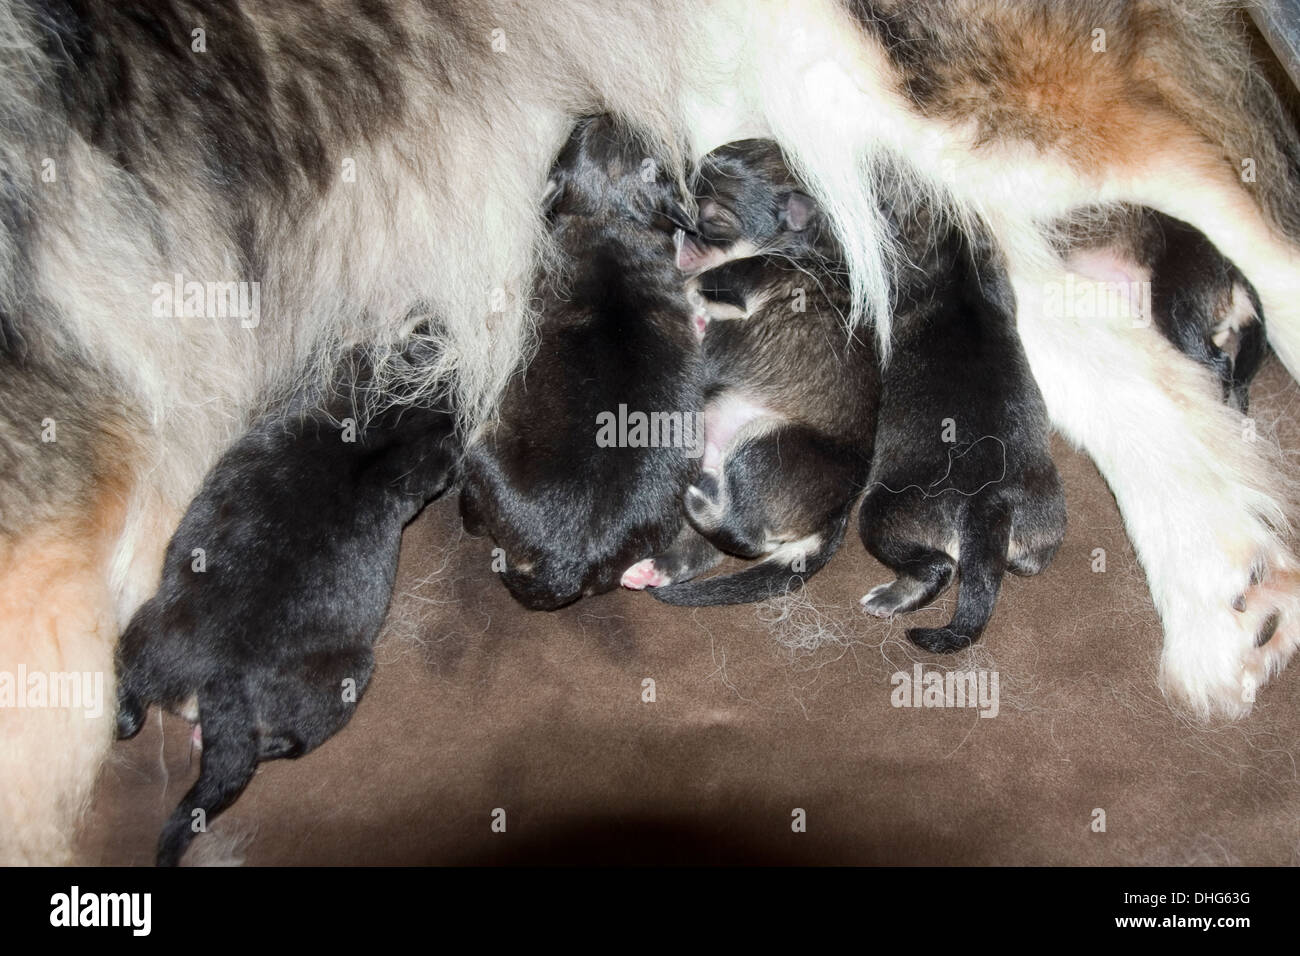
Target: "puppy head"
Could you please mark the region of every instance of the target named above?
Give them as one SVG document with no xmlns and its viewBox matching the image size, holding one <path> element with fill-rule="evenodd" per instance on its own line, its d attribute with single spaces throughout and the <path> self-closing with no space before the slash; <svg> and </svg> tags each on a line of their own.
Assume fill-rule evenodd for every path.
<svg viewBox="0 0 1300 956">
<path fill-rule="evenodd" d="M 609 116 L 594 116 L 579 121 L 552 169 L 543 200 L 544 207 L 551 218 L 568 215 L 598 218 L 623 218 L 670 233 L 691 220 L 681 203 L 679 192 L 659 152 L 646 143 L 635 131 Z"/>
<path fill-rule="evenodd" d="M 726 145 L 707 155 L 697 175 L 698 216 L 694 233 L 678 235 L 677 265 L 685 273 L 696 274 L 730 260 L 765 252 L 796 253 L 812 245 L 819 222 L 818 206 L 803 190 L 787 166 L 778 146 L 770 140 L 752 139 Z"/>
<path fill-rule="evenodd" d="M 493 552 L 492 567 L 515 599 L 531 610 L 556 610 L 589 595 L 612 589 L 618 583 L 614 572 L 623 570 L 611 552 L 616 549 L 617 522 L 604 512 L 585 483 L 556 478 L 545 461 L 549 456 L 534 447 L 517 447 L 509 441 L 498 443 L 490 436 L 469 454 L 459 507 L 465 529 L 474 536 L 489 535 L 497 547 Z"/>
<path fill-rule="evenodd" d="M 533 610 L 555 610 L 576 600 L 583 595 L 583 577 L 581 570 L 559 556 L 548 553 L 544 543 L 557 538 L 537 534 L 531 527 L 533 523 L 527 499 L 511 495 L 477 470 L 473 468 L 462 489 L 459 507 L 466 532 L 476 537 L 490 535 L 499 549 L 493 551 L 493 570 L 500 574 L 504 585 L 520 603 Z"/>
</svg>

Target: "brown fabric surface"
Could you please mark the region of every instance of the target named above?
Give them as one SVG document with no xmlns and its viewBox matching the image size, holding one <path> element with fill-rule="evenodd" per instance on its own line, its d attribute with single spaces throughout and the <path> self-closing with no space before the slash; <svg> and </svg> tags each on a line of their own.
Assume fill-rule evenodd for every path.
<svg viewBox="0 0 1300 956">
<path fill-rule="evenodd" d="M 1054 450 L 1069 496 L 1070 532 L 1052 567 L 1038 579 L 1007 578 L 995 619 L 978 647 L 948 659 L 923 655 L 904 640 L 901 627 L 860 614 L 856 599 L 886 576 L 852 535 L 831 565 L 810 582 L 802 599 L 764 607 L 682 610 L 627 591 L 587 600 L 556 614 L 529 613 L 516 605 L 490 571 L 491 543 L 462 535 L 452 499 L 436 503 L 407 530 L 395 603 L 377 653 L 380 668 L 352 723 L 324 747 L 300 760 L 265 763 L 242 799 L 193 844 L 187 863 L 348 864 L 655 862 L 923 864 L 1292 864 L 1300 862 L 1300 663 L 1262 691 L 1253 717 L 1235 724 L 1196 725 L 1171 712 L 1155 685 L 1161 628 L 1113 499 L 1090 461 L 1057 439 Z M 137 740 L 116 745 L 80 843 L 88 863 L 148 864 L 161 824 L 198 773 L 185 722 L 154 714 Z M 904 709 L 891 706 L 891 675 L 918 660 L 934 666 L 997 670 L 1001 712 L 987 720 L 972 709 Z M 1276 425 L 1286 448 L 1300 450 L 1300 390 L 1272 360 L 1255 384 L 1252 411 L 1264 430 Z M 947 620 L 952 592 L 915 620 Z M 832 639 L 815 648 L 795 646 L 817 628 Z M 493 808 L 506 809 L 506 833 L 490 830 Z M 807 811 L 807 833 L 791 830 L 793 808 Z M 1094 807 L 1106 811 L 1106 832 L 1091 831 Z M 656 681 L 656 703 L 640 700 L 646 677 Z M 1106 549 L 1106 572 L 1092 571 L 1094 548 Z"/>
</svg>

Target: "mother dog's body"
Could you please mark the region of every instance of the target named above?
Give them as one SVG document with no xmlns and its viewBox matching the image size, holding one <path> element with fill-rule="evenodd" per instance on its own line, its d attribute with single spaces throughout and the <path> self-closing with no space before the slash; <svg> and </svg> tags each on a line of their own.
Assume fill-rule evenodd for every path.
<svg viewBox="0 0 1300 956">
<path fill-rule="evenodd" d="M 329 0 L 291 11 L 269 0 L 2 0 L 0 14 L 0 635 L 0 670 L 111 670 L 118 629 L 157 583 L 163 545 L 208 467 L 252 416 L 356 342 L 389 342 L 432 314 L 443 361 L 426 384 L 456 388 L 469 430 L 482 420 L 527 346 L 530 321 L 524 289 L 543 244 L 539 204 L 547 171 L 576 114 L 614 111 L 666 145 L 685 137 L 695 155 L 744 135 L 773 135 L 838 227 L 857 301 L 887 335 L 888 271 L 870 171 L 887 154 L 915 170 L 917 186 L 991 227 L 1008 253 L 1026 351 L 1055 423 L 1095 457 L 1115 490 L 1166 626 L 1163 685 L 1199 711 L 1244 712 L 1256 686 L 1284 664 L 1298 642 L 1295 565 L 1271 530 L 1281 517 L 1283 478 L 1220 402 L 1213 378 L 1163 344 L 1155 330 L 1054 312 L 1049 291 L 1065 278 L 1042 229 L 1080 204 L 1120 200 L 1152 206 L 1197 226 L 1237 264 L 1259 292 L 1275 349 L 1293 374 L 1300 372 L 1300 148 L 1276 98 L 1251 63 L 1239 12 L 1219 3 L 926 3 L 813 0 L 601 0 Z M 53 708 L 0 713 L 0 861 L 62 860 L 112 732 L 111 722 Z M 211 315 L 214 284 L 258 283 L 257 313 Z M 167 290 L 199 282 L 190 317 Z M 1243 158 L 1255 164 L 1252 184 L 1239 176 Z"/>
</svg>

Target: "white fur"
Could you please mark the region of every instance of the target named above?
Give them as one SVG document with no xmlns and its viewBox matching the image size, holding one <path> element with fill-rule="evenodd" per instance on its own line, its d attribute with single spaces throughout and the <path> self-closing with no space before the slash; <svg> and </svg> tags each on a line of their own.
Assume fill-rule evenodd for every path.
<svg viewBox="0 0 1300 956">
<path fill-rule="evenodd" d="M 1255 636 L 1263 616 L 1256 605 L 1243 614 L 1232 603 L 1250 592 L 1252 566 L 1279 572 L 1294 565 L 1275 531 L 1286 523 L 1283 504 L 1275 495 L 1286 484 L 1270 460 L 1270 447 L 1261 435 L 1254 440 L 1240 416 L 1222 403 L 1213 375 L 1180 355 L 1151 327 L 1135 327 L 1132 320 L 1052 315 L 1044 304 L 1047 283 L 1064 281 L 1064 273 L 1013 271 L 1022 340 L 1055 426 L 1094 458 L 1115 494 L 1166 629 L 1160 669 L 1163 687 L 1199 712 L 1238 715 L 1249 710 L 1253 691 L 1284 663 L 1291 650 L 1280 643 L 1256 650 Z"/>
</svg>

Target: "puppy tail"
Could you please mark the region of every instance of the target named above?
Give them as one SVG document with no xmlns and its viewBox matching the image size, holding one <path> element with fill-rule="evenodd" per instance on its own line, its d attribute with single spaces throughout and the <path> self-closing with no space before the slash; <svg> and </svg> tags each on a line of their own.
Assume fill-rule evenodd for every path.
<svg viewBox="0 0 1300 956">
<path fill-rule="evenodd" d="M 971 514 L 961 535 L 958 568 L 960 577 L 956 611 L 949 624 L 940 628 L 912 628 L 906 632 L 909 639 L 921 648 L 934 653 L 951 653 L 973 644 L 982 633 L 991 618 L 1008 564 L 1007 557 L 1010 541 L 1012 519 L 1010 510 L 1002 504 Z"/>
<path fill-rule="evenodd" d="M 703 606 L 732 605 L 757 602 L 789 591 L 801 585 L 823 567 L 837 551 L 843 540 L 851 507 L 845 509 L 830 527 L 823 531 L 781 547 L 757 564 L 737 573 L 649 588 L 648 592 L 663 603 L 680 606 Z"/>
<path fill-rule="evenodd" d="M 250 782 L 259 761 L 259 743 L 252 708 L 242 693 L 232 700 L 223 690 L 221 704 L 211 705 L 215 694 L 200 692 L 200 711 L 203 740 L 200 776 L 163 827 L 157 850 L 156 862 L 158 866 L 177 866 L 196 833 L 204 832 L 215 817 L 234 802 Z"/>
</svg>

